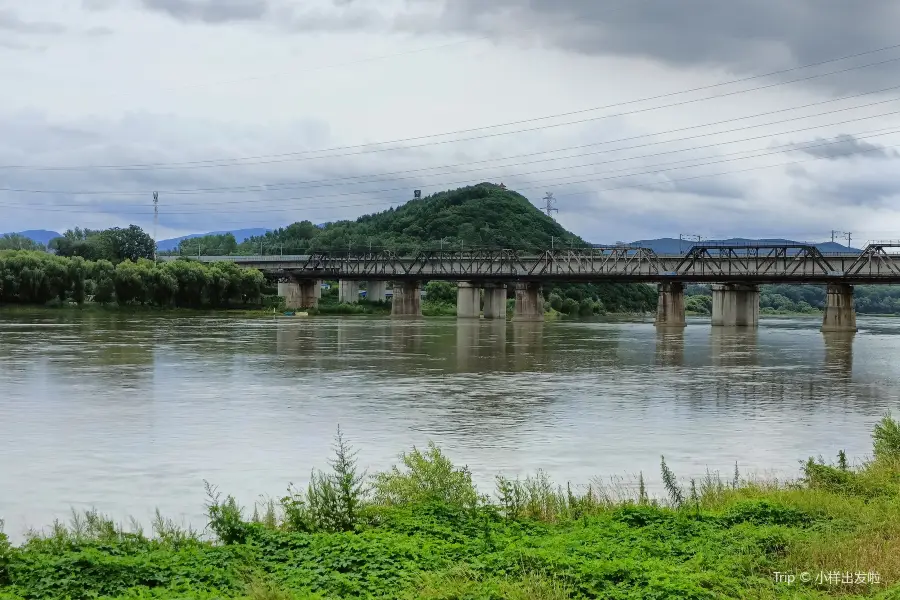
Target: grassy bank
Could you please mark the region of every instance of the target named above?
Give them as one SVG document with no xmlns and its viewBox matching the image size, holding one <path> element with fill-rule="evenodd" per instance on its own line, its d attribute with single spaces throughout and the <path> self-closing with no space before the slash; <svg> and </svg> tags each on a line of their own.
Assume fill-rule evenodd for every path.
<svg viewBox="0 0 900 600">
<path fill-rule="evenodd" d="M 490 497 L 477 491 L 466 468 L 455 467 L 435 446 L 406 453 L 392 470 L 370 476 L 358 471 L 354 451 L 339 434 L 329 472 L 314 472 L 307 490 L 290 488 L 283 498 L 244 508 L 208 485 L 208 530 L 202 535 L 157 518 L 151 535 L 126 531 L 96 513 L 87 513 L 14 547 L 0 540 L 0 598 L 190 598 L 311 599 L 315 598 L 482 599 L 558 600 L 576 598 L 657 599 L 784 598 L 897 598 L 900 588 L 900 425 L 887 417 L 874 429 L 874 459 L 852 468 L 840 452 L 834 466 L 810 459 L 796 482 L 758 482 L 743 480 L 738 470 L 724 478 L 711 474 L 700 481 L 682 482 L 660 461 L 667 498 L 648 499 L 641 474 L 634 489 L 621 486 L 557 487 L 542 473 L 519 481 L 499 478 Z"/>
</svg>

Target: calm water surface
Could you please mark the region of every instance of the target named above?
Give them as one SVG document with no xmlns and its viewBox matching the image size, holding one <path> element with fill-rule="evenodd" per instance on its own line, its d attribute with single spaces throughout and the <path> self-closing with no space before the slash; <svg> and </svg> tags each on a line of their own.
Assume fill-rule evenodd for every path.
<svg viewBox="0 0 900 600">
<path fill-rule="evenodd" d="M 204 478 L 250 503 L 261 494 L 280 494 L 289 482 L 304 483 L 312 467 L 326 467 L 332 437 L 339 424 L 359 450 L 363 465 L 376 471 L 393 463 L 398 452 L 434 440 L 457 462 L 468 465 L 486 492 L 497 473 L 526 474 L 544 468 L 559 482 L 587 483 L 592 477 L 629 476 L 641 471 L 656 481 L 661 453 L 680 477 L 700 476 L 709 468 L 730 474 L 736 460 L 744 472 L 795 476 L 799 460 L 811 455 L 833 456 L 842 448 L 858 460 L 870 452 L 870 428 L 888 410 L 900 411 L 900 319 L 861 318 L 856 336 L 821 334 L 818 319 L 765 319 L 757 332 L 710 328 L 708 320 L 691 320 L 684 333 L 657 333 L 651 322 L 458 323 L 455 319 L 397 323 L 387 319 L 262 319 L 41 312 L 0 313 L 0 515 L 12 535 L 67 515 L 70 508 L 96 507 L 121 519 L 130 514 L 145 521 L 157 506 L 165 514 L 202 526 Z"/>
</svg>

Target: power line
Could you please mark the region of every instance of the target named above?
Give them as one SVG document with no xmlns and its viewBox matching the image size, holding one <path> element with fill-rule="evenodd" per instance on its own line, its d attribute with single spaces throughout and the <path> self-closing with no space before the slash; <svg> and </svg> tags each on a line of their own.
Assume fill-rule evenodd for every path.
<svg viewBox="0 0 900 600">
<path fill-rule="evenodd" d="M 560 160 L 640 148 L 657 145 L 684 141 L 765 127 L 865 108 L 898 101 L 900 97 L 894 97 L 883 100 L 817 113 L 729 129 L 722 131 L 705 133 L 669 140 L 660 140 L 637 145 L 615 148 L 578 155 L 499 165 L 498 168 Z M 661 132 L 644 134 L 551 151 L 556 152 L 593 146 L 599 146 L 701 128 L 791 111 L 884 92 L 899 89 L 900 85 L 868 92 L 792 107 L 703 124 L 673 129 Z M 269 189 L 288 189 L 306 184 L 344 181 L 365 176 L 352 177 L 287 184 L 264 184 L 257 186 L 245 186 L 165 190 L 169 194 L 184 195 L 230 191 L 236 193 L 269 191 Z M 140 191 L 122 191 L 100 190 L 86 191 L 64 190 L 39 190 L 16 188 L 0 188 L 0 191 L 23 193 L 61 194 L 72 195 L 139 195 L 145 193 Z M 890 112 L 771 134 L 701 146 L 699 148 L 738 142 L 838 125 L 896 114 L 898 110 Z M 430 168 L 380 174 L 385 175 L 443 168 L 439 166 Z M 617 162 L 654 155 L 654 154 L 637 157 L 627 157 L 605 162 Z M 495 167 L 484 168 L 446 173 L 451 174 L 480 171 Z M 655 155 L 689 151 L 689 148 L 659 153 Z M 447 168 L 489 161 L 475 161 L 471 163 L 461 163 L 457 165 L 448 165 Z M 387 180 L 413 179 L 417 177 L 409 177 L 391 178 Z M 333 187 L 338 184 L 332 184 L 312 187 Z M 516 156 L 492 160 L 507 160 Z M 380 177 L 376 174 L 368 177 Z M 547 153 L 539 152 L 530 155 Z"/>
<path fill-rule="evenodd" d="M 716 95 L 630 111 L 603 115 L 596 117 L 538 127 L 452 140 L 445 140 L 399 148 L 371 148 L 388 144 L 395 144 L 466 133 L 535 122 L 637 103 L 653 99 L 672 96 L 773 75 L 897 48 L 899 44 L 866 52 L 770 73 L 668 94 L 552 115 L 454 131 L 369 143 L 277 154 L 168 163 L 151 163 L 124 165 L 49 166 L 31 165 L 0 165 L 0 169 L 54 170 L 79 170 L 106 169 L 120 170 L 172 168 L 185 166 L 258 159 L 298 156 L 343 150 L 369 148 L 368 152 L 358 152 L 351 155 L 408 149 L 427 146 L 476 140 L 553 128 L 663 109 L 741 94 L 828 76 L 898 61 L 900 57 L 893 58 L 814 75 Z M 232 165 L 209 165 L 214 166 L 236 166 Z M 309 157 L 313 159 L 328 157 Z"/>
<path fill-rule="evenodd" d="M 764 165 L 735 170 L 668 180 L 667 183 L 674 183 L 754 171 L 830 159 L 830 156 L 819 156 L 806 159 L 768 165 Z M 579 196 L 591 194 L 602 191 L 610 191 L 620 189 L 654 189 L 635 184 L 617 186 L 559 195 L 564 196 Z M 847 157 L 900 147 L 900 143 L 888 146 L 877 146 L 847 154 Z M 254 212 L 283 212 L 297 210 L 297 206 L 279 209 L 254 209 Z M 198 214 L 208 214 L 209 211 L 190 212 L 180 211 L 171 211 L 167 214 L 179 215 Z M 570 185 L 595 182 L 610 178 L 600 178 L 569 182 Z M 372 205 L 382 205 L 386 202 L 396 202 L 391 199 L 385 199 L 379 202 L 358 204 L 353 206 Z M 96 208 L 86 211 L 62 211 L 51 209 L 44 209 L 50 212 L 65 212 L 74 213 L 79 212 L 96 213 Z M 307 200 L 318 199 L 314 196 L 280 200 Z M 520 187 L 519 190 L 537 189 L 545 184 L 527 187 Z M 659 173 L 663 171 L 656 171 L 647 173 L 637 173 L 628 176 L 634 176 Z M 216 213 L 241 212 L 245 211 L 223 211 L 217 210 Z M 23 206 L 9 205 L 0 205 L 5 207 L 18 208 Z M 28 210 L 39 210 L 35 206 L 29 205 Z M 151 213 L 127 213 L 134 215 Z M 341 207 L 341 205 L 332 205 L 331 208 Z M 368 193 L 378 193 L 377 189 Z M 832 143 L 843 143 L 840 141 Z M 730 162 L 728 161 L 716 161 L 720 162 Z M 384 191 L 394 191 L 392 190 L 380 190 Z"/>
<path fill-rule="evenodd" d="M 834 140 L 803 144 L 788 143 L 761 149 L 744 150 L 704 157 L 699 157 L 661 163 L 639 167 L 629 167 L 597 173 L 599 175 L 659 167 L 703 160 L 716 159 L 711 161 L 692 164 L 672 168 L 633 172 L 620 175 L 609 175 L 589 181 L 601 181 L 658 174 L 670 171 L 762 157 L 782 153 L 784 149 L 801 150 L 846 143 L 842 138 Z M 298 200 L 319 200 L 332 198 L 402 191 L 407 188 L 389 188 L 377 190 L 363 190 L 316 196 L 301 196 L 285 198 L 263 198 L 251 200 L 217 201 L 216 206 L 227 204 L 236 204 L 245 205 L 249 204 L 283 202 Z M 505 176 L 521 177 L 548 172 L 595 166 L 600 163 L 572 166 L 513 174 L 505 174 Z M 868 132 L 864 135 L 855 134 L 856 139 L 865 139 L 898 133 L 898 128 L 884 128 Z M 470 179 L 435 183 L 431 186 L 467 185 L 473 183 Z M 584 175 L 574 174 L 569 176 L 556 177 L 536 182 L 542 185 Z M 197 206 L 210 206 L 206 203 L 182 203 L 178 206 L 184 207 Z M 758 154 L 740 158 L 721 158 L 754 152 Z M 181 211 L 169 212 L 172 214 L 200 214 Z M 67 206 L 82 207 L 82 203 Z M 893 113 L 900 113 L 899 109 Z"/>
</svg>

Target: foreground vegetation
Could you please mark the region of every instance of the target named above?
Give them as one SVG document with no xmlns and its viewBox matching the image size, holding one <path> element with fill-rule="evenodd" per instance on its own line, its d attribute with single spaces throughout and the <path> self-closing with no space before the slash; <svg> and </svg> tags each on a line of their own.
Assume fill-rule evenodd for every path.
<svg viewBox="0 0 900 600">
<path fill-rule="evenodd" d="M 9 600 L 40 598 L 248 598 L 252 600 L 348 598 L 556 600 L 578 598 L 644 599 L 795 598 L 897 598 L 900 589 L 900 424 L 886 417 L 874 430 L 874 459 L 852 468 L 841 451 L 834 466 L 809 458 L 798 482 L 762 482 L 743 479 L 737 469 L 725 479 L 711 473 L 700 481 L 680 482 L 662 459 L 661 470 L 667 498 L 649 499 L 641 474 L 634 487 L 596 483 L 585 488 L 557 487 L 543 473 L 519 481 L 498 477 L 493 497 L 479 494 L 467 469 L 454 466 L 434 445 L 401 455 L 400 465 L 371 477 L 358 470 L 355 454 L 339 432 L 328 472 L 314 471 L 305 490 L 291 486 L 283 499 L 264 501 L 246 510 L 208 484 L 208 531 L 202 535 L 157 516 L 151 536 L 124 529 L 92 511 L 13 547 L 0 536 L 0 599 Z"/>
</svg>

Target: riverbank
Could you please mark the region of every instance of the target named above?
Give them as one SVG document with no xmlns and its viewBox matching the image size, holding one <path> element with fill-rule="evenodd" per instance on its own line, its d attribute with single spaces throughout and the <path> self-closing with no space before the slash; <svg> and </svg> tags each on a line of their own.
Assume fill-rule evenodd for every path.
<svg viewBox="0 0 900 600">
<path fill-rule="evenodd" d="M 283 498 L 244 508 L 212 486 L 207 488 L 209 525 L 205 534 L 183 529 L 158 516 L 151 535 L 126 531 L 94 512 L 76 516 L 68 525 L 59 524 L 15 547 L 0 539 L 0 599 L 13 600 L 38 598 L 277 599 L 350 598 L 555 600 L 581 598 L 767 599 L 772 598 L 895 598 L 900 591 L 900 423 L 886 418 L 874 428 L 874 459 L 853 468 L 838 449 L 836 464 L 807 460 L 797 482 L 749 481 L 739 474 L 711 474 L 700 481 L 679 481 L 662 460 L 660 476 L 667 492 L 666 498 L 648 499 L 642 474 L 635 485 L 555 486 L 544 473 L 518 481 L 500 478 L 490 496 L 476 489 L 467 470 L 454 465 L 434 446 L 404 454 L 398 467 L 370 477 L 359 471 L 353 449 L 339 434 L 330 472 L 315 472 L 308 490 L 290 489 Z"/>
</svg>

